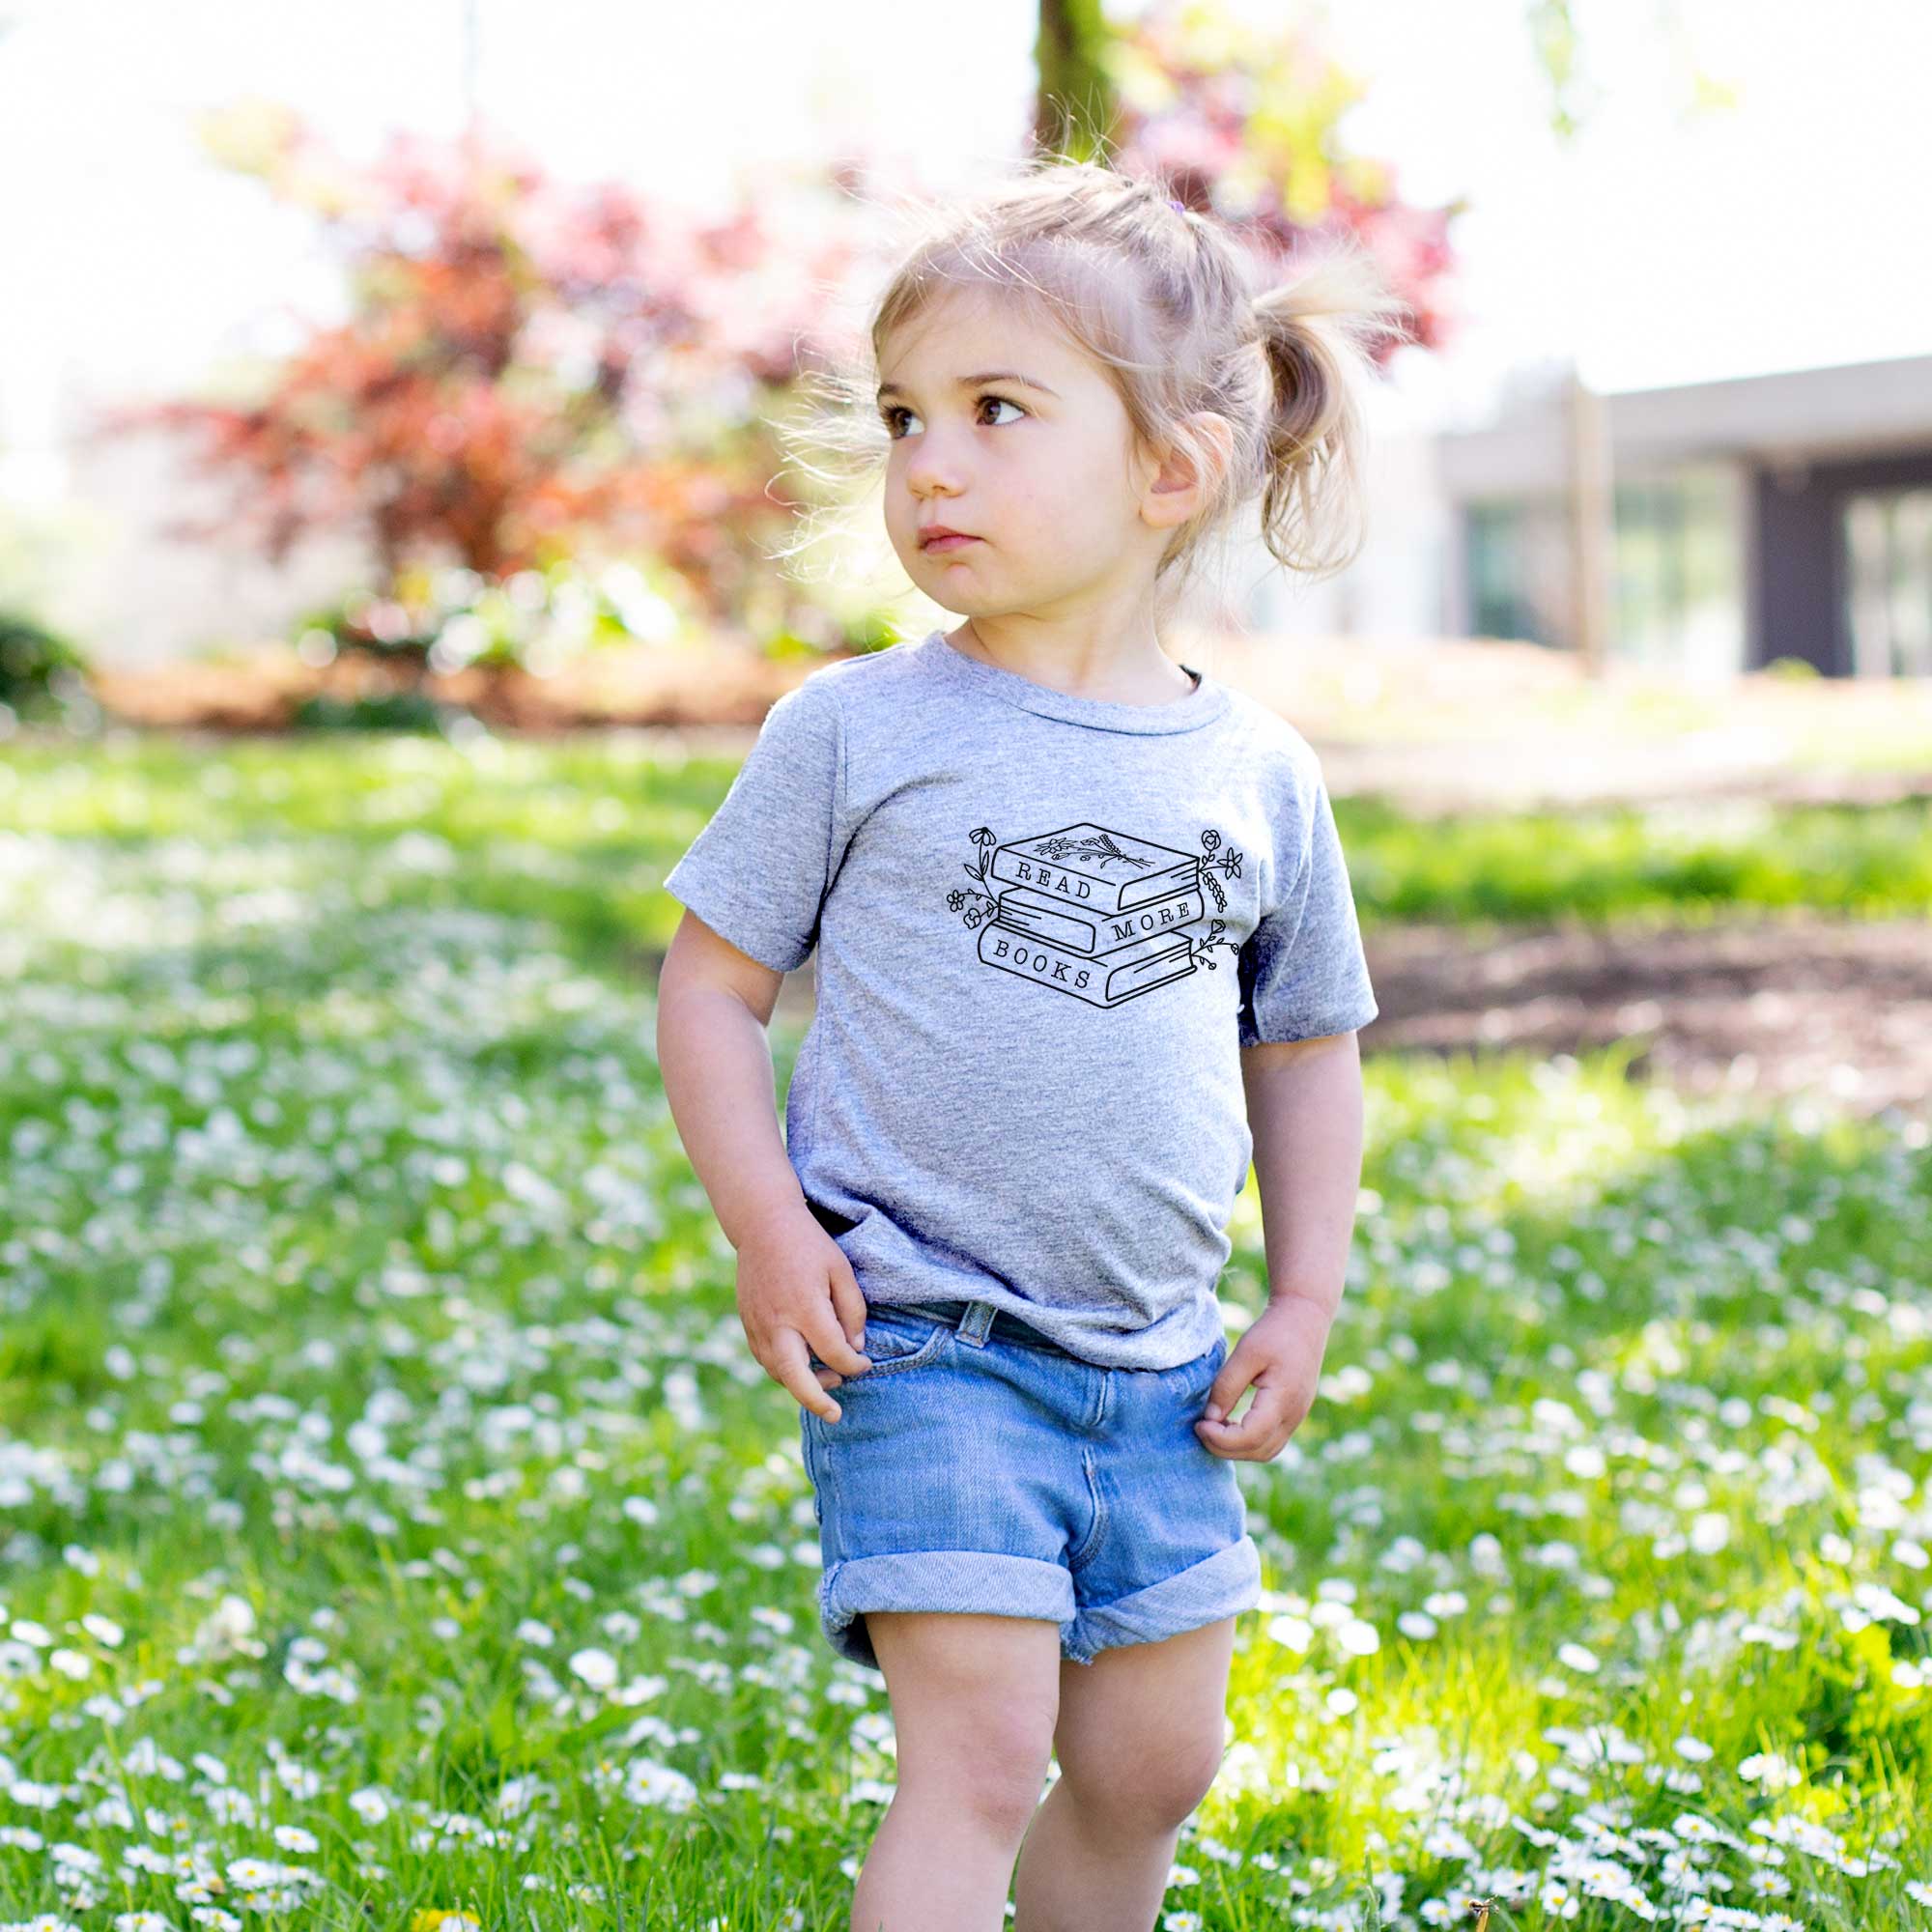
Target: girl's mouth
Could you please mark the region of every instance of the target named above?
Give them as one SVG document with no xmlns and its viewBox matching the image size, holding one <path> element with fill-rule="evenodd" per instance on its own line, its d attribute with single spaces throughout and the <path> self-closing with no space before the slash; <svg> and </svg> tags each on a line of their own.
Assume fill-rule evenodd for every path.
<svg viewBox="0 0 1932 1932">
<path fill-rule="evenodd" d="M 980 540 L 975 536 L 955 534 L 935 537 L 922 547 L 924 554 L 931 554 L 957 550 Z"/>
</svg>

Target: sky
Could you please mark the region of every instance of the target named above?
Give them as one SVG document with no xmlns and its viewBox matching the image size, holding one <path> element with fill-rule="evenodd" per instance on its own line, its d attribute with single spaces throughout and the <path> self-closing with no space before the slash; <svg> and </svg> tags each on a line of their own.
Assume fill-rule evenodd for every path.
<svg viewBox="0 0 1932 1932">
<path fill-rule="evenodd" d="M 1391 391 L 1418 427 L 1481 420 L 1511 368 L 1573 356 L 1596 387 L 1618 390 L 1932 352 L 1932 224 L 1906 193 L 1923 168 L 1932 10 L 1914 0 L 1840 0 L 1828 11 L 1762 0 L 1576 0 L 1598 103 L 1585 135 L 1568 151 L 1553 139 L 1520 0 L 1341 0 L 1300 12 L 1368 89 L 1345 124 L 1352 147 L 1393 162 L 1404 196 L 1428 205 L 1463 194 L 1472 206 L 1450 231 L 1463 263 L 1456 298 L 1467 321 L 1450 352 L 1397 355 Z M 200 156 L 192 129 L 197 110 L 252 97 L 290 103 L 350 156 L 372 156 L 392 128 L 453 136 L 465 115 L 464 0 L 0 0 L 0 449 L 29 456 L 55 441 L 66 399 L 142 396 L 196 384 L 222 355 L 273 342 L 285 304 L 327 313 L 335 279 L 305 222 Z M 721 206 L 740 169 L 808 158 L 860 141 L 941 183 L 998 165 L 1015 153 L 1031 115 L 1033 0 L 980 0 L 971 11 L 832 0 L 810 10 L 759 0 L 661 8 L 621 0 L 477 0 L 476 93 L 485 117 L 564 177 L 623 177 L 698 206 Z M 1677 111 L 1693 62 L 1737 91 L 1736 109 L 1687 121 Z M 1283 17 L 1288 0 L 1236 0 L 1236 10 Z"/>
</svg>

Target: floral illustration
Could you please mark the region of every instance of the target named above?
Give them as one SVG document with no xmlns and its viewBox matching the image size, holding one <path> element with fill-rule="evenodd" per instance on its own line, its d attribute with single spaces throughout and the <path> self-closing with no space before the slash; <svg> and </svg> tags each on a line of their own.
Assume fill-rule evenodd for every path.
<svg viewBox="0 0 1932 1932">
<path fill-rule="evenodd" d="M 976 928 L 997 915 L 998 905 L 996 895 L 986 888 L 992 853 L 998 842 L 996 834 L 982 825 L 969 834 L 978 853 L 978 865 L 968 865 L 964 868 L 976 882 L 975 888 L 949 892 L 948 904 L 951 909 L 960 912 L 967 927 Z"/>
<path fill-rule="evenodd" d="M 1200 863 L 1200 877 L 1218 908 L 1225 913 L 1228 908 L 1228 899 L 1215 873 L 1219 871 L 1228 878 L 1239 877 L 1243 854 L 1232 846 L 1221 853 L 1222 836 L 1210 827 L 1200 834 L 1206 855 Z M 1223 946 L 1232 952 L 1238 952 L 1235 942 L 1224 938 L 1225 921 L 1217 918 L 1211 922 L 1208 935 L 1195 948 L 1196 958 L 1212 971 L 1217 963 L 1209 956 L 1212 949 Z"/>
<path fill-rule="evenodd" d="M 1142 867 L 1151 863 L 1148 857 L 1124 852 L 1104 830 L 1096 837 L 1073 840 L 1063 837 L 1041 841 L 1036 848 L 1039 856 L 1056 861 L 1081 857 L 1090 857 L 1102 864 L 1118 861 Z"/>
</svg>

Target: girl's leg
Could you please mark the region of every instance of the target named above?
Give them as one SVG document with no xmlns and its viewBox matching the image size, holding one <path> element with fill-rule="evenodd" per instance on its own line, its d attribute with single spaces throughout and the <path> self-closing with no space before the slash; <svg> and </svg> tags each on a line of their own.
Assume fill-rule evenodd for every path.
<svg viewBox="0 0 1932 1932">
<path fill-rule="evenodd" d="M 1236 1619 L 1232 1616 L 1163 1640 L 1101 1651 L 1089 1665 L 1067 1661 L 1062 1665 L 1056 1749 L 1062 1774 L 1025 1837 L 1018 1867 L 1013 1932 L 1138 1932 L 1155 1925 L 1180 1827 L 1209 1790 L 1226 1747 L 1226 1693 Z"/>
<path fill-rule="evenodd" d="M 864 1862 L 854 1892 L 850 1932 L 1002 1932 L 1014 1855 L 1037 1805 L 1052 1748 L 1059 1695 L 1060 1626 L 1048 1620 L 987 1613 L 867 1612 L 867 1626 L 887 1683 L 896 1741 L 896 1789 Z"/>
</svg>

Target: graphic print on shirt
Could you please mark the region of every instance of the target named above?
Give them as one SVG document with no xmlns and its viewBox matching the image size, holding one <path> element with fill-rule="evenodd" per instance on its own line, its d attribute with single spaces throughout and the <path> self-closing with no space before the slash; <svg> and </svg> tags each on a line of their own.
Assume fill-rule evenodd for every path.
<svg viewBox="0 0 1932 1932">
<path fill-rule="evenodd" d="M 975 885 L 948 893 L 948 903 L 979 936 L 979 958 L 985 964 L 1099 1007 L 1111 1007 L 1190 976 L 1199 964 L 1214 971 L 1216 949 L 1237 952 L 1220 918 L 1206 921 L 1208 902 L 1225 914 L 1229 904 L 1218 876 L 1239 877 L 1242 856 L 1210 828 L 1200 833 L 1202 852 L 1189 852 L 1090 822 L 1003 842 L 984 825 L 970 832 L 978 862 L 964 867 Z"/>
</svg>

